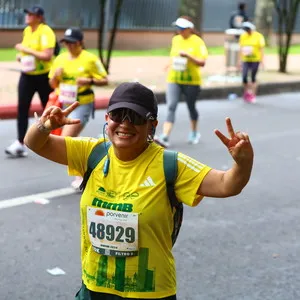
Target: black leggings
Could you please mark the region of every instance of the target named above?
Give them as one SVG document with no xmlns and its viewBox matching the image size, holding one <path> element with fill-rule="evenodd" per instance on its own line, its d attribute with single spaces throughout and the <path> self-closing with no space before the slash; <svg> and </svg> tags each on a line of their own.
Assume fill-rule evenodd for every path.
<svg viewBox="0 0 300 300">
<path fill-rule="evenodd" d="M 21 74 L 18 85 L 18 120 L 17 124 L 18 134 L 18 139 L 22 144 L 28 127 L 29 109 L 35 92 L 38 92 L 43 107 L 44 109 L 46 105 L 48 100 L 49 95 L 52 91 L 52 90 L 49 84 L 48 73 L 39 75 L 29 75 L 22 73 Z"/>
<path fill-rule="evenodd" d="M 256 76 L 258 71 L 259 65 L 261 63 L 257 62 L 244 62 L 243 65 L 243 82 L 244 84 L 248 83 L 248 72 L 251 71 L 251 79 L 252 83 L 256 82 Z"/>
<path fill-rule="evenodd" d="M 105 293 L 101 293 L 95 292 L 88 290 L 86 286 L 82 282 L 82 286 L 81 288 L 76 295 L 75 300 L 123 300 L 135 300 L 137 299 L 129 298 L 125 298 L 115 295 Z M 167 297 L 157 299 L 152 298 L 151 300 L 177 300 L 176 295 L 175 295 Z M 150 300 L 148 299 L 142 299 L 138 298 L 141 300 Z"/>
</svg>

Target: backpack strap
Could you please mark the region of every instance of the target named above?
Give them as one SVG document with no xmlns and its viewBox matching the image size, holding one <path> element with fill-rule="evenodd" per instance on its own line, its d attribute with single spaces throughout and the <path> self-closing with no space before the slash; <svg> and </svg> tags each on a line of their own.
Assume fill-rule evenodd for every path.
<svg viewBox="0 0 300 300">
<path fill-rule="evenodd" d="M 84 175 L 83 180 L 80 186 L 80 190 L 83 191 L 84 191 L 85 188 L 88 180 L 91 174 L 94 169 L 98 164 L 107 154 L 107 152 L 111 145 L 111 142 L 107 142 L 103 141 L 105 142 L 96 145 L 92 150 L 88 158 L 87 166 L 87 170 Z"/>
<path fill-rule="evenodd" d="M 163 161 L 164 171 L 166 183 L 167 192 L 171 207 L 173 212 L 174 208 L 175 210 L 173 220 L 174 226 L 171 238 L 173 246 L 175 243 L 181 227 L 183 216 L 183 204 L 180 202 L 178 200 L 175 193 L 175 184 L 177 176 L 178 169 L 177 164 L 177 159 L 178 153 L 174 151 L 164 150 L 164 157 Z"/>
</svg>

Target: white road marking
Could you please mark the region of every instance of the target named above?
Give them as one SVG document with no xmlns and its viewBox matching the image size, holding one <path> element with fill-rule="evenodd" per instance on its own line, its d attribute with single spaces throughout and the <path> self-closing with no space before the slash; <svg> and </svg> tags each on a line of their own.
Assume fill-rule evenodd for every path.
<svg viewBox="0 0 300 300">
<path fill-rule="evenodd" d="M 0 202 L 0 210 L 6 208 L 22 205 L 34 202 L 39 200 L 40 199 L 48 199 L 57 197 L 62 196 L 70 195 L 76 193 L 73 188 L 64 188 L 60 189 L 56 189 L 51 191 L 20 197 L 2 200 Z"/>
</svg>

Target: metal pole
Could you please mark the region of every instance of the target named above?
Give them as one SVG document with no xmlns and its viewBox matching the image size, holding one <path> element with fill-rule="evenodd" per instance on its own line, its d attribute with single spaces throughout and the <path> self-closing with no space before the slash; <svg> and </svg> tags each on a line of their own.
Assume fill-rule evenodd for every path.
<svg viewBox="0 0 300 300">
<path fill-rule="evenodd" d="M 108 36 L 110 28 L 109 29 L 110 20 L 110 16 L 111 0 L 107 0 L 106 2 L 105 11 L 105 18 L 103 35 L 103 49 L 108 50 Z"/>
</svg>

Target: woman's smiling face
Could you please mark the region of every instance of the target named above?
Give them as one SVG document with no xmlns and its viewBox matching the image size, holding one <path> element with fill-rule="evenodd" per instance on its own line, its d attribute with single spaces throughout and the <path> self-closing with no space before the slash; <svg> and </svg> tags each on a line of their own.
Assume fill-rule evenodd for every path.
<svg viewBox="0 0 300 300">
<path fill-rule="evenodd" d="M 116 122 L 112 120 L 108 113 L 105 117 L 107 122 L 107 133 L 110 140 L 113 144 L 115 148 L 122 156 L 122 150 L 127 150 L 127 155 L 131 150 L 132 158 L 133 159 L 136 157 L 147 147 L 148 143 L 148 137 L 152 131 L 152 126 L 157 127 L 157 121 L 146 121 L 145 124 L 139 125 L 135 125 L 126 117 L 122 122 Z"/>
</svg>

